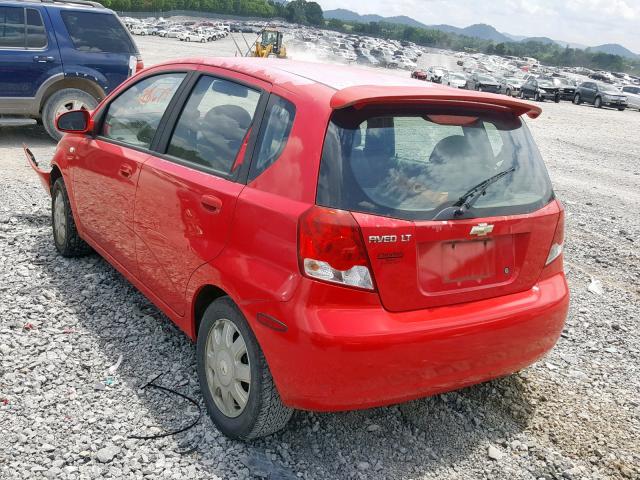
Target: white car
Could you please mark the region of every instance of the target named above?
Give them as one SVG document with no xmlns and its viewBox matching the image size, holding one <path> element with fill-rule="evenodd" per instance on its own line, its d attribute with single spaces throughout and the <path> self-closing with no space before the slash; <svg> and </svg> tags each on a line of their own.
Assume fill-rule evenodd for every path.
<svg viewBox="0 0 640 480">
<path fill-rule="evenodd" d="M 193 42 L 197 42 L 204 43 L 208 41 L 206 34 L 190 31 L 185 31 L 180 33 L 177 37 L 180 41 Z"/>
<path fill-rule="evenodd" d="M 632 108 L 640 110 L 640 86 L 624 86 L 621 91 L 626 95 L 628 108 Z"/>
<path fill-rule="evenodd" d="M 144 26 L 138 25 L 133 25 L 130 30 L 132 34 L 137 35 L 142 35 L 142 36 L 146 35 L 150 35 L 150 30 Z"/>
</svg>

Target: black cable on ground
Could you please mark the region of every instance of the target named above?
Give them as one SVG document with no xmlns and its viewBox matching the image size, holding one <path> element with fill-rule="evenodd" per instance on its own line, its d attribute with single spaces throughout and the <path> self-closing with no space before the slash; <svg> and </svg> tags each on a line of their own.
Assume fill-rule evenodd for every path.
<svg viewBox="0 0 640 480">
<path fill-rule="evenodd" d="M 190 402 L 198 408 L 198 415 L 196 419 L 188 425 L 179 429 L 173 431 L 152 435 L 129 435 L 128 439 L 151 440 L 158 439 L 179 434 L 184 432 L 194 427 L 200 422 L 202 415 L 202 410 L 197 401 L 173 389 L 156 384 L 155 381 L 167 372 L 158 375 L 144 385 L 141 389 L 153 388 L 176 395 Z M 177 452 L 181 454 L 187 454 L 195 451 L 198 447 L 199 442 L 195 442 L 194 446 L 184 451 Z"/>
</svg>

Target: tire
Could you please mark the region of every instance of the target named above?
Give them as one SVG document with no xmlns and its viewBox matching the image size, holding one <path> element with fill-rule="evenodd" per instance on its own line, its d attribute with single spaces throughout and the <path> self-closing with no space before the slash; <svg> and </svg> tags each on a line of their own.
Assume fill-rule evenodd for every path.
<svg viewBox="0 0 640 480">
<path fill-rule="evenodd" d="M 292 415 L 293 409 L 286 407 L 281 401 L 265 358 L 255 337 L 243 315 L 227 296 L 213 302 L 205 311 L 198 333 L 196 352 L 197 370 L 201 389 L 207 410 L 212 420 L 221 432 L 232 439 L 250 440 L 275 433 L 285 427 Z M 236 345 L 239 340 L 244 340 L 244 345 L 238 359 L 226 345 L 231 344 Z M 229 395 L 232 390 L 246 395 L 244 407 Z M 237 368 L 241 363 L 249 377 L 248 382 L 237 379 Z M 229 399 L 229 402 L 223 402 L 222 397 Z M 221 333 L 229 328 L 226 335 Z M 230 392 L 225 395 L 225 388 Z M 228 344 L 225 338 L 229 338 Z"/>
<path fill-rule="evenodd" d="M 619 111 L 623 111 L 627 108 L 625 107 L 619 107 L 618 109 Z"/>
<path fill-rule="evenodd" d="M 512 95 L 512 93 L 510 89 L 507 89 L 506 91 L 506 95 L 509 97 L 513 96 Z"/>
<path fill-rule="evenodd" d="M 200 42 L 201 43 L 205 43 L 206 41 L 206 39 L 202 38 Z"/>
<path fill-rule="evenodd" d="M 602 101 L 601 97 L 596 97 L 594 101 L 594 106 L 597 108 L 602 108 Z"/>
<path fill-rule="evenodd" d="M 79 235 L 74 220 L 68 196 L 63 178 L 58 178 L 55 182 L 52 189 L 52 226 L 54 242 L 56 248 L 61 255 L 65 257 L 77 257 L 84 256 L 91 253 L 92 249 Z"/>
<path fill-rule="evenodd" d="M 56 141 L 60 140 L 63 134 L 56 129 L 55 122 L 57 115 L 67 110 L 83 109 L 92 110 L 97 106 L 98 102 L 93 96 L 82 90 L 73 88 L 63 89 L 55 93 L 48 98 L 42 110 L 42 121 L 46 131 Z"/>
<path fill-rule="evenodd" d="M 560 103 L 560 95 L 556 95 L 554 98 L 554 102 L 556 103 Z"/>
<path fill-rule="evenodd" d="M 576 93 L 573 99 L 573 103 L 576 105 L 580 105 L 582 103 L 581 98 L 579 93 Z"/>
<path fill-rule="evenodd" d="M 534 101 L 539 102 L 541 101 L 541 97 L 539 93 L 537 92 L 535 92 L 534 97 Z"/>
</svg>

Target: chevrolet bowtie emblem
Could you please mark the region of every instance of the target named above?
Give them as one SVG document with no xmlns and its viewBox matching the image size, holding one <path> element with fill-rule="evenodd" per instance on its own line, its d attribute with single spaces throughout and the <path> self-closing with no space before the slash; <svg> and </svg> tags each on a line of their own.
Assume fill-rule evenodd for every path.
<svg viewBox="0 0 640 480">
<path fill-rule="evenodd" d="M 470 235 L 485 236 L 493 231 L 494 227 L 494 225 L 490 225 L 486 223 L 480 223 L 480 224 L 473 226 L 470 232 Z"/>
</svg>

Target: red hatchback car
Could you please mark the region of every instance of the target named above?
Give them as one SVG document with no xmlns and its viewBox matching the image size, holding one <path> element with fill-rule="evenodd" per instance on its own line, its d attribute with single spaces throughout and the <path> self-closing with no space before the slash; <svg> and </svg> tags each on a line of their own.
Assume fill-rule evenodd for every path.
<svg viewBox="0 0 640 480">
<path fill-rule="evenodd" d="M 517 99 L 432 85 L 352 68 L 279 60 L 219 58 L 166 63 L 141 72 L 107 97 L 93 112 L 71 111 L 58 118 L 58 128 L 69 133 L 59 143 L 50 173 L 32 163 L 52 197 L 53 236 L 58 251 L 66 257 L 98 251 L 197 343 L 198 373 L 208 412 L 221 431 L 232 438 L 249 439 L 281 430 L 295 409 L 331 411 L 388 405 L 459 388 L 509 374 L 525 368 L 553 347 L 563 327 L 569 300 L 562 262 L 564 212 L 555 196 L 542 159 L 521 116 L 538 117 L 540 108 Z"/>
</svg>

